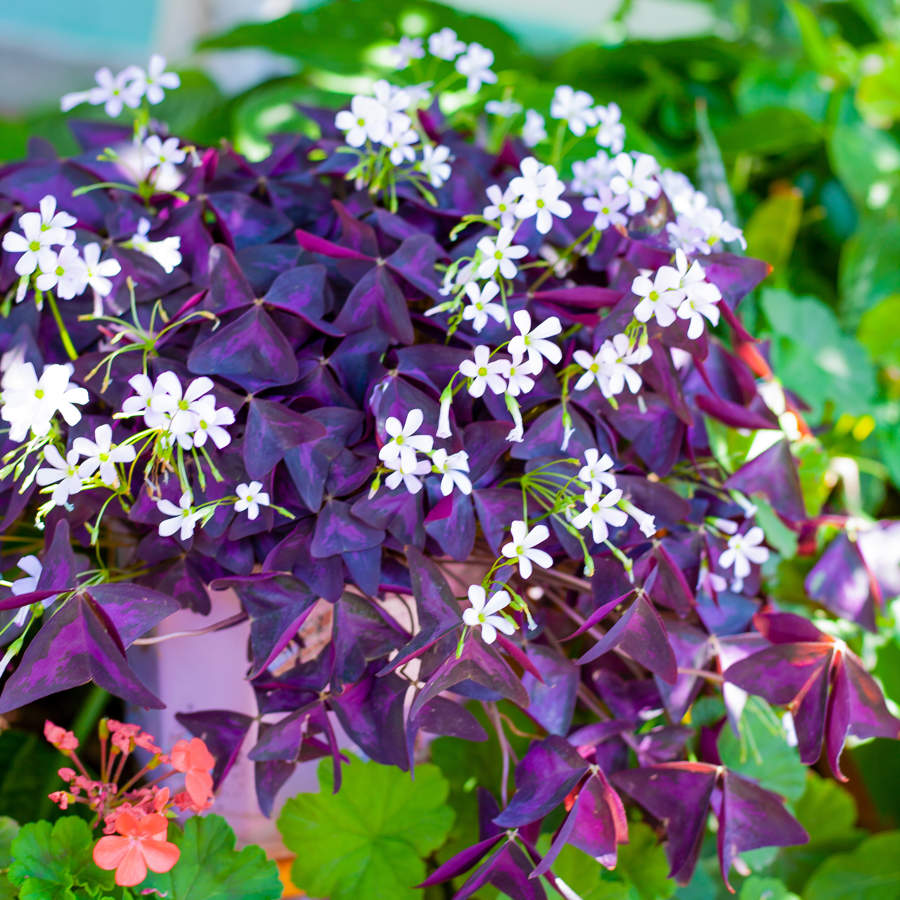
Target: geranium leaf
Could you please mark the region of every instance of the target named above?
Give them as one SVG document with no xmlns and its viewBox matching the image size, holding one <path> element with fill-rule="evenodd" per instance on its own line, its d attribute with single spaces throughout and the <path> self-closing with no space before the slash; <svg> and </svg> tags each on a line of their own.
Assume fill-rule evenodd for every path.
<svg viewBox="0 0 900 900">
<path fill-rule="evenodd" d="M 344 768 L 342 791 L 332 795 L 331 766 L 324 760 L 319 769 L 320 794 L 300 794 L 286 803 L 277 823 L 288 848 L 298 854 L 291 871 L 294 883 L 312 896 L 326 896 L 334 900 L 413 900 L 420 896 L 414 886 L 424 879 L 426 871 L 423 858 L 443 844 L 453 820 L 453 811 L 444 803 L 450 787 L 434 765 L 417 766 L 415 781 L 395 768 L 354 761 Z"/>
</svg>

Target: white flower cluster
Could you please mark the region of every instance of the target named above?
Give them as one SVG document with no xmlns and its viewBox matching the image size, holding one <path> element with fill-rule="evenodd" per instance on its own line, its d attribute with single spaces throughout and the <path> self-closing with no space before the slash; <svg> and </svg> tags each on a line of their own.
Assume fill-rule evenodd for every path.
<svg viewBox="0 0 900 900">
<path fill-rule="evenodd" d="M 103 105 L 107 115 L 113 118 L 117 117 L 125 107 L 136 109 L 144 98 L 151 105 L 159 104 L 164 99 L 165 91 L 177 88 L 180 84 L 180 77 L 175 73 L 166 71 L 166 59 L 158 54 L 153 54 L 146 70 L 132 64 L 114 75 L 109 68 L 103 67 L 95 73 L 96 85 L 86 91 L 68 93 L 62 97 L 60 104 L 62 112 L 66 112 L 83 103 L 96 106 Z"/>
<path fill-rule="evenodd" d="M 338 112 L 335 118 L 336 127 L 345 133 L 346 143 L 352 148 L 373 148 L 386 155 L 393 167 L 410 166 L 409 173 L 414 181 L 414 173 L 420 173 L 432 187 L 438 188 L 449 179 L 451 172 L 451 157 L 449 147 L 433 144 L 415 127 L 415 109 L 423 99 L 422 92 L 393 86 L 383 79 L 373 84 L 373 96 L 356 95 L 351 99 L 350 108 Z M 366 176 L 356 175 L 361 186 L 378 177 L 370 174 Z"/>
<path fill-rule="evenodd" d="M 474 94 L 478 92 L 483 84 L 493 84 L 497 82 L 497 75 L 490 68 L 494 62 L 494 55 L 492 51 L 476 42 L 467 44 L 459 39 L 455 31 L 449 27 L 445 27 L 427 37 L 428 51 L 435 59 L 454 63 L 455 71 L 466 80 L 466 87 L 469 92 Z M 390 49 L 392 61 L 398 70 L 407 68 L 413 60 L 423 59 L 426 55 L 423 39 L 419 37 L 403 37 L 399 43 Z"/>
<path fill-rule="evenodd" d="M 71 299 L 82 294 L 90 286 L 99 297 L 107 297 L 112 287 L 110 279 L 121 271 L 120 262 L 111 258 L 100 261 L 101 249 L 98 243 L 88 243 L 80 253 L 74 244 L 76 235 L 70 227 L 76 225 L 76 218 L 57 208 L 56 198 L 48 194 L 41 199 L 38 211 L 26 212 L 18 217 L 19 232 L 10 230 L 3 236 L 2 247 L 6 252 L 20 254 L 14 268 L 20 279 L 15 301 L 20 302 L 25 296 L 30 279 L 34 277 L 35 288 L 41 292 L 52 291 L 61 299 Z"/>
<path fill-rule="evenodd" d="M 433 449 L 433 437 L 417 433 L 425 420 L 421 409 L 411 409 L 403 424 L 393 415 L 385 420 L 385 431 L 390 439 L 380 449 L 379 458 L 389 472 L 384 484 L 391 490 L 403 484 L 410 493 L 415 494 L 423 488 L 421 477 L 433 473 L 441 475 L 440 490 L 447 497 L 455 487 L 465 494 L 471 493 L 472 486 L 468 476 L 469 468 L 467 452 L 460 451 L 449 455 L 443 448 Z M 419 453 L 426 457 L 420 460 Z"/>
<path fill-rule="evenodd" d="M 44 366 L 39 377 L 31 363 L 25 362 L 20 358 L 6 359 L 0 384 L 0 418 L 9 424 L 9 439 L 18 443 L 26 440 L 30 433 L 33 438 L 41 438 L 50 434 L 57 412 L 70 427 L 81 421 L 81 412 L 77 407 L 88 402 L 90 396 L 84 388 L 69 384 L 75 368 L 70 364 L 55 364 Z"/>
<path fill-rule="evenodd" d="M 182 263 L 182 256 L 180 252 L 180 235 L 169 235 L 159 241 L 149 240 L 150 221 L 145 218 L 140 218 L 137 230 L 132 237 L 122 245 L 136 250 L 154 259 L 168 275 Z"/>
<path fill-rule="evenodd" d="M 153 381 L 142 372 L 129 378 L 129 384 L 135 393 L 124 401 L 121 412 L 115 415 L 120 418 L 142 416 L 148 429 L 157 432 L 168 446 L 178 445 L 182 450 L 202 448 L 209 439 L 217 448 L 222 449 L 230 443 L 231 437 L 227 429 L 236 420 L 233 411 L 227 407 L 216 407 L 212 380 L 204 376 L 192 380 L 185 389 L 177 375 L 171 371 L 164 371 Z"/>
<path fill-rule="evenodd" d="M 170 537 L 177 533 L 180 541 L 186 541 L 192 538 L 198 524 L 204 525 L 220 505 L 232 505 L 235 512 L 246 512 L 248 520 L 255 520 L 259 515 L 261 507 L 271 506 L 270 496 L 259 481 L 238 484 L 235 489 L 235 494 L 195 507 L 192 493 L 188 490 L 183 492 L 177 505 L 165 498 L 156 501 L 157 510 L 165 517 L 158 525 L 159 536 Z"/>
</svg>

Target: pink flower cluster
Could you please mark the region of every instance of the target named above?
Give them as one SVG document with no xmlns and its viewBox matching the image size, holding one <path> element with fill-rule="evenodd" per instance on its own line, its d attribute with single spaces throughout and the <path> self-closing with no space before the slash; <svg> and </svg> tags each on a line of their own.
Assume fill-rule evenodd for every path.
<svg viewBox="0 0 900 900">
<path fill-rule="evenodd" d="M 100 868 L 116 871 L 116 883 L 121 886 L 135 886 L 143 881 L 149 869 L 160 873 L 169 871 L 178 860 L 179 850 L 175 844 L 166 841 L 168 820 L 174 808 L 196 814 L 209 808 L 213 798 L 212 770 L 216 761 L 201 739 L 178 740 L 167 755 L 155 742 L 154 737 L 136 725 L 105 718 L 99 725 L 101 758 L 99 778 L 92 778 L 77 754 L 79 743 L 74 734 L 48 721 L 44 725 L 45 738 L 72 761 L 74 767 L 61 767 L 57 773 L 68 787 L 48 795 L 63 810 L 75 803 L 84 803 L 96 813 L 94 827 L 102 822 L 104 835 L 94 848 L 93 859 Z M 128 757 L 137 747 L 152 754 L 152 759 L 135 774 L 123 782 L 123 774 Z M 161 783 L 177 773 L 184 774 L 184 790 L 174 793 Z M 170 770 L 141 785 L 141 780 L 161 765 L 171 766 Z"/>
</svg>

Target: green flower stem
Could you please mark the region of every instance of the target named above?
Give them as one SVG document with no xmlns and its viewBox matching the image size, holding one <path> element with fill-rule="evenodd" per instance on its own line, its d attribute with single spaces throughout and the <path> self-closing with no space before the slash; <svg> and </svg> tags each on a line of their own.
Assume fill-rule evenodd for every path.
<svg viewBox="0 0 900 900">
<path fill-rule="evenodd" d="M 70 360 L 74 361 L 78 359 L 78 354 L 75 349 L 59 311 L 54 292 L 50 291 L 46 294 L 49 307 L 57 325 L 64 348 Z"/>
</svg>

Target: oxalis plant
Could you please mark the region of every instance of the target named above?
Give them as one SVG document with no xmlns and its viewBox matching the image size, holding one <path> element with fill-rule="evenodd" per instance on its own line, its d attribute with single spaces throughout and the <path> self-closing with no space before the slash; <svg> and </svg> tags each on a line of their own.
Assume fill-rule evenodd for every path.
<svg viewBox="0 0 900 900">
<path fill-rule="evenodd" d="M 19 567 L 2 590 L 2 714 L 90 680 L 137 707 L 163 707 L 128 664 L 127 649 L 181 607 L 212 615 L 208 631 L 250 621 L 248 655 L 231 661 L 253 685 L 259 714 L 214 709 L 177 717 L 210 748 L 216 787 L 242 752 L 254 761 L 258 802 L 267 815 L 298 761 L 331 760 L 325 781 L 339 791 L 349 751 L 414 774 L 435 736 L 496 741 L 501 778 L 479 785 L 481 833 L 428 872 L 423 887 L 454 880 L 463 898 L 491 883 L 513 898 L 579 897 L 555 868 L 571 846 L 615 870 L 619 846 L 653 827 L 677 882 L 689 883 L 711 820 L 723 878 L 749 871 L 741 853 L 807 841 L 783 798 L 738 770 L 724 743 L 754 741 L 747 714 L 762 715 L 808 766 L 822 759 L 837 780 L 846 740 L 900 734 L 877 683 L 845 639 L 848 627 L 874 630 L 880 602 L 897 581 L 888 524 L 844 517 L 838 508 L 809 518 L 803 491 L 820 490 L 822 476 L 797 463 L 814 438 L 737 314 L 739 300 L 769 273 L 767 263 L 741 256 L 742 234 L 687 178 L 630 149 L 618 106 L 560 85 L 548 110 L 524 110 L 496 85 L 492 51 L 447 29 L 394 47 L 398 73 L 337 112 L 305 109 L 320 136 L 278 135 L 269 158 L 252 164 L 227 148 L 188 147 L 151 118 L 152 106 L 179 83 L 158 57 L 147 70 L 100 71 L 95 88 L 64 98 L 63 105 L 102 104 L 112 119 L 131 110 L 133 123 L 74 123 L 84 154 L 62 161 L 42 146 L 0 171 L 2 246 L 3 556 Z M 810 573 L 789 609 L 768 599 L 765 585 L 788 544 L 810 557 Z M 229 588 L 240 598 L 241 614 L 218 619 L 210 598 Z M 423 806 L 435 771 L 419 765 Z"/>
</svg>

